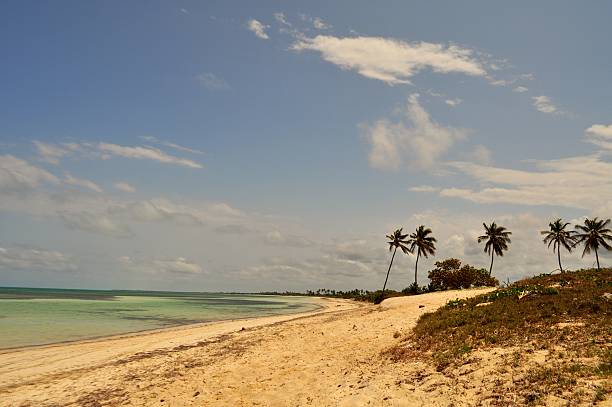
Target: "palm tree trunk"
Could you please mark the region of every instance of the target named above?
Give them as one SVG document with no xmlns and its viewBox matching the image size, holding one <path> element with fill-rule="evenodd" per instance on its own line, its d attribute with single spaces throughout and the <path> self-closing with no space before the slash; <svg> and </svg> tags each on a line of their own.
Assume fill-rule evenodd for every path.
<svg viewBox="0 0 612 407">
<path fill-rule="evenodd" d="M 559 267 L 562 274 L 564 272 L 561 264 L 560 255 L 560 248 L 557 249 L 558 259 Z"/>
<path fill-rule="evenodd" d="M 420 248 L 418 251 L 417 258 L 415 264 L 415 288 L 417 285 L 417 278 L 418 262 L 420 255 Z"/>
<path fill-rule="evenodd" d="M 395 247 L 390 264 L 388 270 L 384 284 L 382 291 L 382 294 L 384 297 L 384 293 L 389 275 L 393 262 L 395 254 L 396 254 L 397 247 Z"/>
<path fill-rule="evenodd" d="M 489 277 L 490 275 L 491 277 L 493 264 L 494 254 L 495 253 L 492 249 L 491 254 L 491 260 L 489 272 Z"/>
<path fill-rule="evenodd" d="M 598 255 L 597 249 L 595 249 L 595 252 L 597 264 L 597 270 L 600 271 L 600 265 Z"/>
</svg>

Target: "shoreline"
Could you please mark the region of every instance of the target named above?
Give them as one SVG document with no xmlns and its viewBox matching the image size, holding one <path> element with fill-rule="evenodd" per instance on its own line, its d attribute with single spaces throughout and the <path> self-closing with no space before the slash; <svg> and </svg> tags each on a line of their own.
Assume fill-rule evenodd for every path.
<svg viewBox="0 0 612 407">
<path fill-rule="evenodd" d="M 149 335 L 164 332 L 203 327 L 226 322 L 232 322 L 262 318 L 268 318 L 286 316 L 297 316 L 303 314 L 307 315 L 312 313 L 315 314 L 324 311 L 327 307 L 323 302 L 327 300 L 336 300 L 328 297 L 311 297 L 322 303 L 313 303 L 317 308 L 313 310 L 309 311 L 290 313 L 283 313 L 228 319 L 224 319 L 175 325 L 150 329 L 145 329 L 116 334 L 95 336 L 86 338 L 61 341 L 49 343 L 9 347 L 0 348 L 0 355 L 8 353 L 25 351 L 35 349 L 57 347 L 73 344 L 88 343 L 117 339 L 127 338 L 137 336 Z"/>
<path fill-rule="evenodd" d="M 59 370 L 66 372 L 76 371 L 103 366 L 115 360 L 119 360 L 140 354 L 185 346 L 241 332 L 338 311 L 344 311 L 364 307 L 360 303 L 350 300 L 317 297 L 319 308 L 315 310 L 295 313 L 243 318 L 175 326 L 96 338 L 41 345 L 37 345 L 0 350 L 0 392 L 15 385 L 35 382 L 48 376 L 52 376 Z"/>
<path fill-rule="evenodd" d="M 491 289 L 456 290 L 387 299 L 380 306 L 351 300 L 320 298 L 322 309 L 303 313 L 219 322 L 197 326 L 190 325 L 122 337 L 23 349 L 0 354 L 0 406 L 27 406 L 48 407 L 60 405 L 107 406 L 169 406 L 204 405 L 208 406 L 297 405 L 345 406 L 364 405 L 404 406 L 419 405 L 449 405 L 427 402 L 448 400 L 448 387 L 415 389 L 397 379 L 421 373 L 425 366 L 420 362 L 389 364 L 381 354 L 409 332 L 423 313 L 433 311 L 453 299 L 477 295 Z"/>
</svg>

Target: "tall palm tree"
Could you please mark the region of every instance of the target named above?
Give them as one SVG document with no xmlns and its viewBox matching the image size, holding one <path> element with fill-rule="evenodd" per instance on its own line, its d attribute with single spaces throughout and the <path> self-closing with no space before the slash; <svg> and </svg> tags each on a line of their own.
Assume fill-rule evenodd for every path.
<svg viewBox="0 0 612 407">
<path fill-rule="evenodd" d="M 417 285 L 417 280 L 418 262 L 421 255 L 422 255 L 426 258 L 430 255 L 435 255 L 435 243 L 437 240 L 432 236 L 428 236 L 432 233 L 431 229 L 427 228 L 426 229 L 424 225 L 420 225 L 415 232 L 410 235 L 410 252 L 413 253 L 416 248 L 417 250 L 417 256 L 415 264 L 415 288 Z"/>
<path fill-rule="evenodd" d="M 600 220 L 596 217 L 592 219 L 585 218 L 584 225 L 576 225 L 575 228 L 579 231 L 576 236 L 577 244 L 582 243 L 584 244 L 584 249 L 582 257 L 594 250 L 596 258 L 598 271 L 600 270 L 600 266 L 598 254 L 598 248 L 601 246 L 608 250 L 612 250 L 612 246 L 608 242 L 612 242 L 612 231 L 607 227 L 610 222 L 610 219 Z"/>
<path fill-rule="evenodd" d="M 565 229 L 570 223 L 564 222 L 559 218 L 549 224 L 549 230 L 545 230 L 540 232 L 544 236 L 543 242 L 548 244 L 549 249 L 552 243 L 553 252 L 557 251 L 558 262 L 561 273 L 565 272 L 564 271 L 561 264 L 560 253 L 561 247 L 563 247 L 569 252 L 571 252 L 575 244 L 575 231 Z"/>
<path fill-rule="evenodd" d="M 399 229 L 395 230 L 392 234 L 386 235 L 386 238 L 390 240 L 387 242 L 389 246 L 389 251 L 393 251 L 393 253 L 384 284 L 381 297 L 384 297 L 384 293 L 389 275 L 394 259 L 397 249 L 399 248 L 405 253 L 409 252 L 408 244 L 410 243 L 405 239 L 408 237 L 408 234 L 402 234 L 402 228 Z"/>
<path fill-rule="evenodd" d="M 503 256 L 503 251 L 508 250 L 508 246 L 511 242 L 510 236 L 512 233 L 506 230 L 504 226 L 499 226 L 493 221 L 490 226 L 483 223 L 485 230 L 485 234 L 478 237 L 478 244 L 486 240 L 484 251 L 491 254 L 491 262 L 489 272 L 489 276 L 491 276 L 493 264 L 494 255 Z"/>
</svg>

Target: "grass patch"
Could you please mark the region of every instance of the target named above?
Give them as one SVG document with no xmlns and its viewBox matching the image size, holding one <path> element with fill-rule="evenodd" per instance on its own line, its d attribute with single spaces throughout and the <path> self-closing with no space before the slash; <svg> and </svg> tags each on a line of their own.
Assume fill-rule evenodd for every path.
<svg viewBox="0 0 612 407">
<path fill-rule="evenodd" d="M 386 354 L 394 360 L 426 359 L 434 363 L 439 371 L 453 365 L 459 365 L 472 350 L 493 347 L 517 347 L 522 354 L 517 354 L 511 365 L 516 368 L 532 351 L 548 349 L 561 364 L 556 366 L 545 365 L 528 373 L 524 387 L 532 390 L 530 394 L 548 394 L 570 389 L 576 385 L 576 377 L 612 378 L 612 323 L 612 301 L 604 297 L 605 293 L 612 293 L 612 269 L 608 268 L 598 272 L 591 269 L 552 275 L 543 275 L 519 281 L 507 287 L 470 299 L 449 301 L 447 305 L 434 312 L 422 315 L 411 334 Z M 581 359 L 588 359 L 595 362 L 586 364 L 576 363 Z M 561 346 L 562 352 L 554 351 Z"/>
</svg>

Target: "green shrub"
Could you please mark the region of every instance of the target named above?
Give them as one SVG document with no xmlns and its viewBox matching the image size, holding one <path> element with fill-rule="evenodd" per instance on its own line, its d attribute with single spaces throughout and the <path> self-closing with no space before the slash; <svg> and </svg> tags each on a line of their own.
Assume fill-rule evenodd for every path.
<svg viewBox="0 0 612 407">
<path fill-rule="evenodd" d="M 428 277 L 431 281 L 430 286 L 431 291 L 438 290 L 458 289 L 465 288 L 487 286 L 496 286 L 499 284 L 498 280 L 488 274 L 487 270 L 483 269 L 477 269 L 467 264 L 462 266 L 460 259 L 449 258 L 443 261 L 439 261 L 435 263 L 436 268 L 428 272 Z"/>
</svg>

